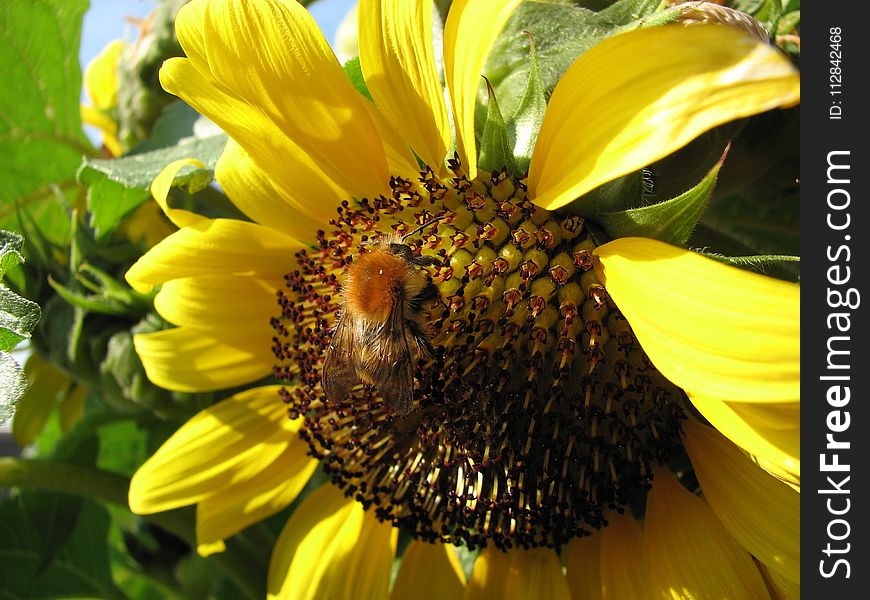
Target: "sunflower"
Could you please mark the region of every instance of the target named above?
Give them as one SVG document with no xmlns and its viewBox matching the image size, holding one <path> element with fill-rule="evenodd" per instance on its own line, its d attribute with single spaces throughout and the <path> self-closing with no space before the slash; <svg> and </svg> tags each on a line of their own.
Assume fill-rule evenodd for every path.
<svg viewBox="0 0 870 600">
<path fill-rule="evenodd" d="M 117 39 L 107 44 L 103 49 L 85 68 L 82 85 L 91 104 L 81 104 L 80 111 L 83 122 L 100 130 L 104 147 L 111 156 L 120 156 L 122 150 L 118 137 L 118 125 L 115 113 L 118 103 L 119 80 L 118 69 L 119 60 L 125 47 L 123 40 Z"/>
<path fill-rule="evenodd" d="M 273 0 L 195 0 L 178 12 L 177 33 L 187 58 L 169 59 L 161 70 L 161 84 L 220 125 L 231 137 L 216 169 L 217 181 L 247 219 L 211 219 L 166 205 L 174 176 L 188 161 L 173 163 L 155 180 L 152 191 L 179 230 L 150 250 L 126 274 L 134 288 L 160 287 L 154 306 L 175 328 L 136 336 L 135 345 L 152 382 L 170 389 L 197 393 L 256 384 L 200 412 L 176 432 L 133 476 L 129 506 L 140 514 L 196 504 L 198 552 L 221 551 L 224 539 L 294 502 L 320 463 L 331 480 L 300 499 L 273 548 L 267 585 L 270 597 L 605 597 L 798 597 L 799 286 L 734 268 L 650 238 L 621 238 L 599 245 L 591 224 L 566 207 L 597 187 L 667 155 L 715 125 L 799 101 L 799 78 L 781 53 L 733 28 L 709 25 L 655 27 L 617 34 L 584 53 L 563 75 L 549 100 L 526 177 L 479 169 L 474 119 L 480 76 L 488 50 L 519 1 L 453 1 L 444 29 L 444 95 L 432 47 L 432 0 L 363 0 L 360 4 L 360 64 L 371 101 L 354 88 L 308 13 L 296 3 Z M 347 398 L 327 401 L 320 385 L 325 357 L 340 308 L 343 271 L 370 240 L 401 234 L 412 252 L 439 259 L 428 271 L 441 299 L 429 318 L 433 355 L 416 357 L 412 410 L 403 417 L 379 396 L 377 386 L 356 385 Z M 454 545 L 482 549 L 466 582 Z M 399 528 L 412 537 L 391 586 Z"/>
</svg>

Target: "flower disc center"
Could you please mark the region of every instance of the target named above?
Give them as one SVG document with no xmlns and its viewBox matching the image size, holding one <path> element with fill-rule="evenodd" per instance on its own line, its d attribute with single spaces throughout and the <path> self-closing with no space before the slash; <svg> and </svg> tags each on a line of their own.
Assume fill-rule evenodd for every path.
<svg viewBox="0 0 870 600">
<path fill-rule="evenodd" d="M 391 195 L 342 205 L 331 233 L 318 232 L 316 247 L 297 254 L 298 269 L 286 276 L 287 291 L 279 293 L 281 315 L 273 319 L 276 376 L 288 383 L 282 394 L 293 418 L 304 418 L 303 436 L 338 485 L 378 514 L 420 538 L 480 546 L 490 541 L 501 547 L 557 546 L 604 525 L 604 510 L 621 509 L 649 487 L 652 462 L 666 462 L 680 446 L 681 392 L 651 365 L 626 321 L 594 274 L 593 240 L 580 217 L 553 214 L 527 201 L 524 182 L 500 172 L 468 181 L 454 162 L 454 176 L 442 180 L 426 169 L 417 182 L 393 178 Z M 402 417 L 379 395 L 378 384 L 354 386 L 345 399 L 326 399 L 321 384 L 324 360 L 343 300 L 342 283 L 346 268 L 373 238 L 410 234 L 422 224 L 423 229 L 404 240 L 414 255 L 438 258 L 439 266 L 420 266 L 435 285 L 441 298 L 426 308 L 427 337 L 435 350 L 431 356 L 413 355 L 414 393 L 409 413 Z"/>
</svg>

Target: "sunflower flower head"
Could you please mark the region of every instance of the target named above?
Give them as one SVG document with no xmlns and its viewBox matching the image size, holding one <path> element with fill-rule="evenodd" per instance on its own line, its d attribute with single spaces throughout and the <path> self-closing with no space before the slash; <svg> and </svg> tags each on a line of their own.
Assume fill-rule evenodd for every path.
<svg viewBox="0 0 870 600">
<path fill-rule="evenodd" d="M 762 460 L 777 476 L 799 484 L 799 458 L 789 428 L 773 422 L 796 406 L 798 286 L 744 272 L 663 242 L 635 236 L 606 241 L 584 199 L 596 187 L 668 155 L 715 125 L 799 101 L 798 78 L 789 61 L 772 48 L 732 28 L 712 25 L 639 29 L 607 39 L 577 59 L 554 89 L 540 127 L 534 126 L 528 174 L 478 155 L 492 145 L 475 131 L 475 109 L 487 52 L 519 2 L 454 1 L 444 26 L 444 94 L 433 46 L 432 1 L 363 0 L 359 8 L 360 66 L 371 101 L 355 90 L 307 12 L 293 1 L 194 0 L 178 14 L 178 36 L 187 57 L 168 60 L 161 71 L 162 85 L 220 125 L 231 137 L 215 172 L 219 184 L 249 220 L 211 219 L 165 205 L 168 189 L 182 162 L 171 165 L 154 184 L 154 195 L 180 229 L 146 254 L 126 275 L 135 288 L 162 286 L 154 301 L 159 312 L 177 328 L 136 336 L 135 345 L 153 382 L 178 391 L 210 391 L 258 382 L 256 386 L 208 408 L 185 425 L 137 472 L 130 489 L 131 508 L 144 513 L 195 503 L 201 553 L 220 550 L 224 538 L 292 503 L 319 462 L 332 481 L 301 501 L 278 540 L 270 564 L 269 591 L 274 597 L 344 597 L 354 573 L 379 597 L 388 595 L 397 527 L 412 537 L 392 592 L 397 594 L 432 571 L 442 574 L 430 589 L 482 597 L 511 588 L 562 598 L 583 588 L 669 591 L 701 597 L 767 597 L 764 575 L 786 587 L 796 579 L 795 553 L 759 543 L 741 523 L 761 521 L 756 504 L 741 502 L 735 517 L 723 485 L 706 500 L 690 492 L 686 466 L 693 463 L 706 492 L 712 454 L 731 457 L 729 474 L 752 472 L 758 491 L 772 489 L 791 511 L 794 490 L 761 470 L 737 446 Z M 418 286 L 371 287 L 386 297 L 360 300 L 393 307 L 374 333 L 353 320 L 348 275 L 366 254 L 384 243 L 396 246 Z M 467 585 L 447 544 L 483 549 Z M 716 577 L 705 573 L 692 527 L 711 540 Z M 323 391 L 330 360 L 341 360 L 341 394 Z M 410 400 L 399 408 L 388 396 L 398 377 L 410 383 Z M 679 539 L 678 560 L 661 551 Z M 383 268 L 362 273 L 369 280 L 387 276 Z M 382 368 L 359 366 L 363 353 Z M 346 356 L 329 359 L 341 339 Z M 630 577 L 613 568 L 636 563 Z M 339 330 L 351 322 L 351 341 Z"/>
<path fill-rule="evenodd" d="M 303 436 L 337 483 L 385 518 L 423 539 L 462 542 L 471 546 L 556 546 L 601 527 L 605 508 L 621 508 L 646 492 L 653 462 L 668 462 L 680 446 L 680 421 L 684 417 L 679 390 L 649 363 L 626 320 L 607 295 L 594 270 L 596 245 L 579 216 L 559 216 L 528 201 L 525 182 L 501 171 L 468 180 L 454 159 L 452 177 L 440 179 L 427 169 L 414 181 L 393 177 L 391 194 L 340 207 L 331 233 L 318 232 L 315 248 L 297 252 L 297 268 L 285 276 L 286 288 L 278 293 L 283 311 L 272 321 L 275 332 L 276 376 L 287 383 L 283 396 L 293 418 L 304 417 Z M 425 226 L 410 244 L 413 252 L 438 258 L 431 276 L 441 300 L 430 310 L 432 355 L 415 361 L 416 383 L 409 416 L 397 415 L 375 386 L 359 386 L 338 402 L 325 401 L 321 385 L 337 314 L 342 308 L 342 274 L 372 236 L 384 231 L 408 234 L 419 225 Z M 387 377 L 402 377 L 402 371 L 391 371 Z"/>
</svg>

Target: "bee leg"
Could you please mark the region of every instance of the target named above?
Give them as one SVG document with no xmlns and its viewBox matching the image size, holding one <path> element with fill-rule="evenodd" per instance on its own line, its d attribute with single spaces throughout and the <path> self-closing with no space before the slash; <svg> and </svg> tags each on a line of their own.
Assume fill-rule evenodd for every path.
<svg viewBox="0 0 870 600">
<path fill-rule="evenodd" d="M 408 259 L 411 264 L 418 266 L 440 266 L 444 264 L 443 259 L 440 257 L 420 255 L 421 256 L 414 256 Z"/>
<path fill-rule="evenodd" d="M 440 293 L 437 287 L 430 280 L 415 297 L 414 300 L 417 304 L 417 306 L 422 306 L 426 304 L 440 299 Z"/>
<path fill-rule="evenodd" d="M 422 356 L 427 358 L 435 355 L 435 349 L 425 332 L 418 323 L 409 320 L 406 325 L 407 330 L 417 347 L 419 352 Z"/>
</svg>

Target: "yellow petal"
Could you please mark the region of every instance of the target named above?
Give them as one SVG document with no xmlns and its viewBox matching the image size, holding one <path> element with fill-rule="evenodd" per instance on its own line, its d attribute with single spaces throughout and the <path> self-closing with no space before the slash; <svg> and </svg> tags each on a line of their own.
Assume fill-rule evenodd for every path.
<svg viewBox="0 0 870 600">
<path fill-rule="evenodd" d="M 134 336 L 134 346 L 142 362 L 149 380 L 161 387 L 172 390 L 186 392 L 203 392 L 224 389 L 256 381 L 271 373 L 275 358 L 271 350 L 271 335 L 268 330 L 232 332 L 236 337 L 229 337 L 217 324 L 213 336 L 191 328 L 182 327 Z"/>
<path fill-rule="evenodd" d="M 295 437 L 299 424 L 287 418 L 286 409 L 278 394 L 281 386 L 268 386 L 245 391 L 216 404 L 200 412 L 183 425 L 138 469 L 131 480 L 129 499 L 131 511 L 140 514 L 148 514 L 196 503 L 230 485 L 250 480 L 263 468 L 275 460 Z"/>
<path fill-rule="evenodd" d="M 126 279 L 136 290 L 147 291 L 153 286 L 175 278 L 203 275 L 255 275 L 274 280 L 293 269 L 295 263 L 292 255 L 302 247 L 298 242 L 269 227 L 230 219 L 216 219 L 197 222 L 174 233 L 163 240 L 137 261 L 126 273 Z"/>
<path fill-rule="evenodd" d="M 772 600 L 800 600 L 800 581 L 791 581 L 776 572 L 766 568 L 764 565 L 759 565 L 760 569 L 772 591 L 771 592 Z"/>
<path fill-rule="evenodd" d="M 292 514 L 276 542 L 270 563 L 267 583 L 268 599 L 362 598 L 361 599 L 388 597 L 391 566 L 395 554 L 396 530 L 387 524 L 378 522 L 371 512 L 367 512 L 354 500 L 346 497 L 334 486 L 328 484 L 320 487 L 302 501 Z"/>
<path fill-rule="evenodd" d="M 81 419 L 84 413 L 85 396 L 88 390 L 84 386 L 76 385 L 64 395 L 58 408 L 61 431 L 65 434 Z M 16 415 L 20 405 L 20 400 L 16 407 Z"/>
<path fill-rule="evenodd" d="M 491 46 L 518 4 L 521 0 L 491 0 L 487 1 L 465 0 L 455 0 L 451 6 L 444 28 L 444 59 L 445 79 L 450 95 L 455 122 L 457 152 L 471 179 L 477 174 L 477 155 L 475 138 L 474 119 L 478 89 L 482 82 L 481 73 Z"/>
<path fill-rule="evenodd" d="M 630 598 L 634 600 L 641 600 L 648 597 L 649 584 L 646 575 L 646 565 L 644 555 L 644 535 L 639 523 L 631 515 L 608 514 L 609 525 L 601 532 L 601 566 L 600 577 L 602 588 L 601 597 L 605 600 L 618 600 L 624 598 Z"/>
<path fill-rule="evenodd" d="M 284 287 L 281 280 L 242 276 L 202 275 L 175 279 L 164 283 L 154 302 L 158 313 L 173 324 L 203 331 L 208 335 L 217 336 L 219 332 L 229 332 L 229 337 L 235 337 L 232 332 L 256 331 L 260 334 L 271 331 L 270 319 L 280 313 L 275 292 Z"/>
<path fill-rule="evenodd" d="M 124 40 L 117 39 L 110 42 L 103 49 L 86 67 L 83 74 L 83 86 L 94 107 L 102 111 L 112 110 L 117 104 L 117 96 L 119 87 L 118 62 L 120 55 L 124 48 Z"/>
<path fill-rule="evenodd" d="M 713 429 L 688 420 L 684 426 L 685 443 L 704 495 L 716 515 L 731 534 L 743 547 L 765 565 L 793 582 L 799 582 L 800 554 L 800 494 L 762 470 L 742 451 Z"/>
<path fill-rule="evenodd" d="M 469 583 L 466 591 L 465 600 L 487 600 L 491 598 L 506 598 L 506 584 L 512 561 L 508 554 L 497 549 L 493 545 L 489 545 L 479 554 L 474 564 Z"/>
<path fill-rule="evenodd" d="M 349 198 L 349 194 L 345 191 L 318 167 L 313 158 L 285 135 L 271 120 L 255 107 L 244 102 L 196 69 L 189 59 L 174 58 L 166 61 L 160 71 L 160 82 L 167 91 L 180 97 L 216 123 L 251 156 L 253 162 L 281 193 L 294 199 L 304 207 L 302 211 L 316 216 L 337 206 L 341 200 Z M 223 153 L 231 152 L 231 156 L 222 160 L 224 177 L 229 170 L 226 163 L 233 160 L 231 141 Z M 277 198 L 270 199 L 260 198 L 258 202 L 278 202 Z M 246 176 L 247 179 L 258 178 L 259 174 Z M 252 205 L 243 198 L 239 199 L 247 206 Z M 218 181 L 223 183 L 219 174 Z"/>
<path fill-rule="evenodd" d="M 800 324 L 800 286 L 731 267 L 688 251 L 646 238 L 620 238 L 594 250 L 602 263 L 596 269 L 610 296 L 628 320 L 640 343 L 658 370 L 684 390 L 701 413 L 727 437 L 746 450 L 786 472 L 799 473 Z"/>
<path fill-rule="evenodd" d="M 416 599 L 420 600 L 450 598 L 462 598 L 465 592 L 465 577 L 452 545 L 441 543 L 429 543 L 414 539 L 401 558 L 400 566 L 391 595 L 392 600 Z"/>
<path fill-rule="evenodd" d="M 561 78 L 550 99 L 531 162 L 528 182 L 530 199 L 549 210 L 561 207 L 604 183 L 649 164 L 677 150 L 702 133 L 728 121 L 799 102 L 799 73 L 783 53 L 734 28 L 714 25 L 696 25 L 691 27 L 671 26 L 641 29 L 609 38 L 583 54 Z"/>
<path fill-rule="evenodd" d="M 575 538 L 569 542 L 564 551 L 563 558 L 566 569 L 566 576 L 572 598 L 588 600 L 602 600 L 601 565 L 601 531 L 593 531 L 591 535 L 583 538 Z"/>
<path fill-rule="evenodd" d="M 42 430 L 56 406 L 58 398 L 71 382 L 70 378 L 62 371 L 58 369 L 50 362 L 44 360 L 36 353 L 32 353 L 27 359 L 23 370 L 27 380 L 27 387 L 15 406 L 12 422 L 12 433 L 19 446 L 23 448 L 33 442 Z"/>
<path fill-rule="evenodd" d="M 656 467 L 653 487 L 648 497 L 645 524 L 645 554 L 650 592 L 653 598 L 680 600 L 687 598 L 705 598 L 765 599 L 769 597 L 764 581 L 751 556 L 743 550 L 716 518 L 709 506 L 684 488 L 664 469 Z"/>
<path fill-rule="evenodd" d="M 508 552 L 511 559 L 511 564 L 505 585 L 506 589 L 505 599 L 525 600 L 531 598 L 542 598 L 550 600 L 570 600 L 571 597 L 567 581 L 562 571 L 562 567 L 556 552 L 551 549 L 542 547 L 527 550 L 523 549 L 515 549 Z"/>
<path fill-rule="evenodd" d="M 691 394 L 711 396 L 734 402 L 790 403 L 800 398 L 800 286 L 728 266 L 695 253 L 646 238 L 622 238 L 598 247 L 595 251 L 604 269 L 597 269 L 609 294 L 628 320 L 641 345 L 657 368 L 668 378 Z"/>
<path fill-rule="evenodd" d="M 194 159 L 179 159 L 167 165 L 153 181 L 150 188 L 153 197 L 165 214 L 176 226 L 181 227 L 202 221 L 206 218 L 190 211 L 179 209 L 173 209 L 168 206 L 168 196 L 175 178 L 185 166 L 193 166 L 203 169 L 207 168 L 201 161 Z"/>
<path fill-rule="evenodd" d="M 316 163 L 344 188 L 360 198 L 388 190 L 389 173 L 382 141 L 365 105 L 367 100 L 354 89 L 308 11 L 296 2 L 281 2 L 277 0 L 227 0 L 219 3 L 196 0 L 180 10 L 176 22 L 178 38 L 187 55 L 201 71 L 209 74 L 235 96 L 258 109 L 291 139 L 313 157 Z"/>
<path fill-rule="evenodd" d="M 276 180 L 255 162 L 250 155 L 233 138 L 229 140 L 215 168 L 215 177 L 234 205 L 254 221 L 282 232 L 295 239 L 308 242 L 313 240 L 316 230 L 327 228 L 329 220 L 335 218 L 340 201 L 339 196 L 305 196 L 305 190 L 297 187 L 287 188 L 277 184 Z"/>
<path fill-rule="evenodd" d="M 690 396 L 691 401 L 701 414 L 723 435 L 755 457 L 765 470 L 793 485 L 800 486 L 800 431 L 799 420 L 788 429 L 782 429 L 780 425 L 771 427 L 767 421 L 757 422 L 743 409 L 755 407 L 746 403 L 726 402 L 716 398 L 701 396 Z M 772 414 L 799 414 L 799 402 L 786 405 L 780 404 L 768 405 Z"/>
<path fill-rule="evenodd" d="M 110 115 L 90 106 L 80 105 L 80 112 L 83 123 L 98 128 L 102 133 L 102 141 L 104 145 L 113 156 L 120 156 L 122 149 L 117 138 L 117 134 L 118 126 L 116 122 Z"/>
<path fill-rule="evenodd" d="M 450 125 L 441 84 L 437 73 L 432 40 L 432 0 L 363 0 L 360 4 L 359 32 L 360 62 L 366 84 L 377 106 L 388 122 L 416 152 L 425 163 L 438 172 L 443 169 L 445 155 L 451 141 Z"/>
<path fill-rule="evenodd" d="M 383 142 L 390 173 L 393 176 L 401 176 L 415 183 L 419 177 L 420 170 L 418 161 L 410 147 L 387 121 L 374 104 L 366 102 L 365 106 Z"/>
<path fill-rule="evenodd" d="M 219 492 L 206 497 L 198 503 L 196 513 L 196 536 L 199 554 L 206 556 L 215 544 L 233 535 L 248 526 L 278 512 L 293 502 L 305 486 L 320 461 L 307 455 L 308 445 L 295 434 L 301 424 L 301 419 L 293 422 L 293 432 L 288 434 L 287 447 L 272 463 L 253 474 L 249 479 L 236 481 L 221 488 Z"/>
<path fill-rule="evenodd" d="M 167 219 L 157 202 L 145 201 L 122 222 L 119 228 L 120 232 L 131 242 L 150 248 L 175 231 L 176 229 Z"/>
</svg>

